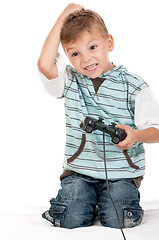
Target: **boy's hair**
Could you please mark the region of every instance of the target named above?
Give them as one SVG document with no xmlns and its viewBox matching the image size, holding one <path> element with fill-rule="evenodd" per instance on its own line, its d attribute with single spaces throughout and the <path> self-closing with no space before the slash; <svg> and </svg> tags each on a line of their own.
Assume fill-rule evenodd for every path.
<svg viewBox="0 0 159 240">
<path fill-rule="evenodd" d="M 104 38 L 107 38 L 108 34 L 108 31 L 106 26 L 103 20 L 100 16 L 100 15 L 93 11 L 89 10 L 82 9 L 82 10 L 74 12 L 67 17 L 63 25 L 61 32 L 61 42 L 62 44 L 69 43 L 69 42 L 77 40 L 77 37 L 78 39 L 80 33 L 84 30 L 87 30 L 88 32 L 92 32 L 95 28 L 98 29 L 98 30 Z"/>
</svg>

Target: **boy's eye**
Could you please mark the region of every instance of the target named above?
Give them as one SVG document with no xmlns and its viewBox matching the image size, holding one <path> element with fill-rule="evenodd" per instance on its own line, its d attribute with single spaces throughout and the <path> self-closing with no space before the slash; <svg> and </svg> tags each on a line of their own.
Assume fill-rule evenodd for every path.
<svg viewBox="0 0 159 240">
<path fill-rule="evenodd" d="M 94 45 L 89 48 L 92 50 L 93 50 L 98 46 Z"/>
<path fill-rule="evenodd" d="M 75 52 L 72 54 L 72 57 L 76 57 L 78 54 L 79 53 Z"/>
</svg>

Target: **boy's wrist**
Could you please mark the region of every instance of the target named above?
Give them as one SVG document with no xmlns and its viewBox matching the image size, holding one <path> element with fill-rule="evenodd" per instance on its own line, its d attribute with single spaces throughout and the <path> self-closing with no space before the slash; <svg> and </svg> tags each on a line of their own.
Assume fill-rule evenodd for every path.
<svg viewBox="0 0 159 240">
<path fill-rule="evenodd" d="M 135 142 L 140 142 L 141 141 L 140 138 L 141 130 L 136 129 L 134 130 L 135 132 Z"/>
<path fill-rule="evenodd" d="M 58 18 L 57 20 L 57 24 L 58 23 L 61 25 L 63 25 L 65 21 L 66 17 L 65 15 L 64 17 L 62 13 Z"/>
<path fill-rule="evenodd" d="M 65 20 L 66 19 L 61 16 L 59 16 L 55 24 L 56 28 L 57 26 L 59 30 L 60 29 L 61 32 L 63 25 L 65 21 Z"/>
<path fill-rule="evenodd" d="M 156 143 L 154 142 L 158 143 L 159 141 L 159 131 L 158 129 L 153 127 L 151 127 L 141 130 L 135 130 L 135 137 L 137 142 L 148 143 Z"/>
</svg>

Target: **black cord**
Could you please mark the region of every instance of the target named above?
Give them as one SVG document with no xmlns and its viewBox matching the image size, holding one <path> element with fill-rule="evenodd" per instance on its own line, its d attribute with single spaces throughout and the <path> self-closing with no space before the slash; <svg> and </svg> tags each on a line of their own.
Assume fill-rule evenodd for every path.
<svg viewBox="0 0 159 240">
<path fill-rule="evenodd" d="M 115 210 L 116 214 L 120 229 L 122 233 L 124 240 L 126 240 L 126 238 L 123 231 L 120 220 L 118 212 L 115 204 L 111 196 L 109 188 L 108 179 L 107 167 L 106 162 L 105 143 L 105 134 L 103 131 L 103 144 L 104 158 L 104 164 L 105 168 L 106 180 L 107 189 L 110 200 L 111 200 Z"/>
</svg>

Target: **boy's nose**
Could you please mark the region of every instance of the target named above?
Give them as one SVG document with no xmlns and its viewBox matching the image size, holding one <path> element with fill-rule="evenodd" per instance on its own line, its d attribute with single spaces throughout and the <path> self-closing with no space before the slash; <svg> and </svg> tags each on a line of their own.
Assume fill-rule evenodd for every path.
<svg viewBox="0 0 159 240">
<path fill-rule="evenodd" d="M 84 54 L 82 57 L 83 64 L 84 63 L 86 63 L 90 61 L 91 59 L 91 55 L 89 54 Z"/>
</svg>

